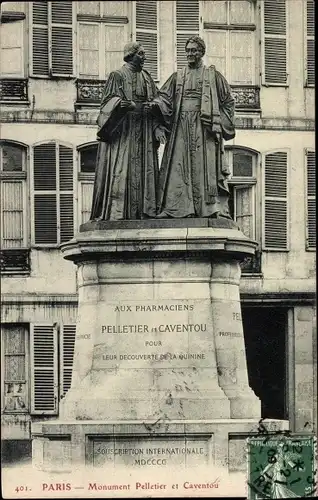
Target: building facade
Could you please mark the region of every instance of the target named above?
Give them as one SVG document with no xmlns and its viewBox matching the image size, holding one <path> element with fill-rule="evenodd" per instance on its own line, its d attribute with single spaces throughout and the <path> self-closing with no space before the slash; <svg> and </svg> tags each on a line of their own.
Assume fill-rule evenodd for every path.
<svg viewBox="0 0 318 500">
<path fill-rule="evenodd" d="M 171 0 L 123 1 L 69 1 L 3 2 L 1 14 L 1 135 L 0 176 L 1 180 L 2 366 L 2 420 L 3 460 L 8 463 L 31 460 L 30 424 L 33 420 L 57 418 L 60 403 L 71 383 L 77 308 L 77 283 L 75 266 L 62 258 L 59 245 L 68 240 L 89 217 L 96 155 L 96 120 L 101 93 L 107 74 L 121 65 L 124 44 L 132 39 L 142 42 L 146 50 L 146 67 L 160 86 L 174 71 L 185 64 L 184 44 L 189 35 L 198 34 L 206 41 L 205 64 L 214 64 L 229 81 L 236 101 L 236 138 L 226 143 L 226 153 L 232 174 L 230 181 L 232 215 L 244 232 L 260 244 L 255 258 L 242 262 L 241 299 L 250 385 L 262 402 L 262 417 L 287 420 L 293 432 L 311 432 L 316 429 L 315 251 L 316 247 L 315 200 L 314 89 L 314 0 Z"/>
</svg>

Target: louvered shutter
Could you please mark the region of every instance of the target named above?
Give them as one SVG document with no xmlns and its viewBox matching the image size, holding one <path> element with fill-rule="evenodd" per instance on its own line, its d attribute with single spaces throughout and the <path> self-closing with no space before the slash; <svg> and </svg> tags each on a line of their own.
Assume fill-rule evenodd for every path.
<svg viewBox="0 0 318 500">
<path fill-rule="evenodd" d="M 1 248 L 19 248 L 23 247 L 24 236 L 23 211 L 23 181 L 13 181 L 1 180 Z"/>
<path fill-rule="evenodd" d="M 145 0 L 147 1 L 137 0 L 136 3 L 136 41 L 142 44 L 145 49 L 146 55 L 146 61 L 144 67 L 146 70 L 150 72 L 154 80 L 159 80 L 158 53 L 158 2 L 155 0 Z"/>
<path fill-rule="evenodd" d="M 73 150 L 71 148 L 53 143 L 48 143 L 35 146 L 34 149 L 33 171 L 34 183 L 34 238 L 35 244 L 42 244 L 46 245 L 62 243 L 72 238 L 74 233 L 74 191 L 73 168 Z"/>
<path fill-rule="evenodd" d="M 1 77 L 17 78 L 24 76 L 23 51 L 23 45 L 24 23 L 23 21 L 15 21 L 13 22 L 0 24 L 0 71 Z"/>
<path fill-rule="evenodd" d="M 61 369 L 61 380 L 60 395 L 64 396 L 71 387 L 72 375 L 74 353 L 76 330 L 76 324 L 69 325 L 63 325 L 61 331 L 62 332 L 61 339 L 61 351 L 60 349 L 61 357 L 60 365 Z"/>
<path fill-rule="evenodd" d="M 48 17 L 48 1 L 36 1 L 32 3 L 32 57 L 33 75 L 40 76 L 49 76 L 49 40 Z"/>
<path fill-rule="evenodd" d="M 59 201 L 60 237 L 60 242 L 62 243 L 72 239 L 74 232 L 74 197 L 73 186 L 74 182 L 73 177 L 73 149 L 59 144 Z"/>
<path fill-rule="evenodd" d="M 72 11 L 73 1 L 60 1 L 51 1 L 52 17 L 52 32 L 51 36 L 52 42 L 52 75 L 59 76 L 72 76 L 73 72 L 73 36 Z"/>
<path fill-rule="evenodd" d="M 253 215 L 253 197 L 252 199 L 253 190 L 252 186 L 241 186 L 239 185 L 234 187 L 235 197 L 235 219 L 241 231 L 248 237 L 252 239 L 254 238 Z"/>
<path fill-rule="evenodd" d="M 287 152 L 280 151 L 271 153 L 265 155 L 264 168 L 264 185 L 265 189 L 264 204 L 264 236 L 263 238 L 264 248 L 270 250 L 284 250 L 288 249 L 288 194 L 287 190 L 288 160 Z"/>
<path fill-rule="evenodd" d="M 317 232 L 316 223 L 316 172 L 315 155 L 315 151 L 308 150 L 306 153 L 306 165 L 307 197 L 307 234 L 306 249 L 316 249 L 316 230 Z"/>
<path fill-rule="evenodd" d="M 287 47 L 286 24 L 286 0 L 264 0 L 264 72 L 263 79 L 265 84 L 283 85 L 287 85 Z"/>
<path fill-rule="evenodd" d="M 315 31 L 314 8 L 314 0 L 307 0 L 306 5 L 306 26 L 307 42 L 306 71 L 306 84 L 315 86 L 315 43 L 314 39 Z"/>
<path fill-rule="evenodd" d="M 30 339 L 31 361 L 31 413 L 36 414 L 57 414 L 58 406 L 58 360 L 57 355 L 58 351 L 57 336 L 57 332 L 53 325 L 31 325 Z"/>
<path fill-rule="evenodd" d="M 93 190 L 94 185 L 93 181 L 91 182 L 82 181 L 81 184 L 81 224 L 82 224 L 88 221 L 90 217 L 92 204 Z"/>
<path fill-rule="evenodd" d="M 181 69 L 188 64 L 185 51 L 185 43 L 190 36 L 199 35 L 199 0 L 176 0 L 176 42 L 177 64 L 177 70 Z"/>
<path fill-rule="evenodd" d="M 57 231 L 58 227 L 57 212 L 57 199 L 56 184 L 57 180 L 56 163 L 56 147 L 55 143 L 36 145 L 34 148 L 33 172 L 34 184 L 34 226 L 35 244 L 54 244 L 58 243 L 58 238 Z"/>
</svg>

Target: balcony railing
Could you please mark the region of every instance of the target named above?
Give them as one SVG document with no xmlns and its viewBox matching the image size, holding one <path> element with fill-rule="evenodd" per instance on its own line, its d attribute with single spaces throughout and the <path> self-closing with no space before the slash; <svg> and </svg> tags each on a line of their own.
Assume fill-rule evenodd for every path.
<svg viewBox="0 0 318 500">
<path fill-rule="evenodd" d="M 30 249 L 23 249 L 12 248 L 8 249 L 0 249 L 0 265 L 2 274 L 29 274 L 31 269 L 30 262 Z"/>
<path fill-rule="evenodd" d="M 0 101 L 4 103 L 8 102 L 9 103 L 15 103 L 28 102 L 28 79 L 3 79 L 3 77 L 0 81 Z"/>
<path fill-rule="evenodd" d="M 251 256 L 247 257 L 240 263 L 241 267 L 241 271 L 243 275 L 257 274 L 261 274 L 261 253 L 257 251 L 254 256 Z"/>
<path fill-rule="evenodd" d="M 103 89 L 105 85 L 105 80 L 84 80 L 78 79 L 76 82 L 77 97 L 76 102 L 77 105 L 99 105 L 102 97 Z M 260 89 L 256 86 L 235 86 L 237 85 L 231 87 L 233 96 L 234 96 L 236 105 L 236 110 L 241 111 L 243 110 L 248 111 L 256 111 L 260 110 Z"/>
<path fill-rule="evenodd" d="M 238 86 L 234 85 L 231 86 L 232 94 L 235 100 L 235 109 L 238 111 L 260 111 L 260 88 L 256 86 Z"/>
<path fill-rule="evenodd" d="M 106 80 L 76 80 L 76 93 L 77 95 L 76 104 L 81 105 L 99 105 L 101 101 L 103 89 L 105 85 Z"/>
</svg>

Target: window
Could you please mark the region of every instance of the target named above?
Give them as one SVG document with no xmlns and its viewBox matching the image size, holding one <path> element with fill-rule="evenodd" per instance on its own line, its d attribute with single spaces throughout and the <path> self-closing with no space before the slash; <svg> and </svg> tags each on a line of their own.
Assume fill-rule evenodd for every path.
<svg viewBox="0 0 318 500">
<path fill-rule="evenodd" d="M 24 33 L 24 14 L 15 10 L 15 7 L 19 7 L 17 2 L 4 2 L 1 7 L 2 15 L 0 26 L 0 72 L 1 78 L 24 78 L 24 45 L 23 41 Z M 7 15 L 5 19 L 3 19 L 3 14 Z"/>
<path fill-rule="evenodd" d="M 78 56 L 79 62 L 78 73 L 79 79 L 105 79 L 109 73 L 123 65 L 123 51 L 125 44 L 132 40 L 132 5 L 129 1 L 101 2 L 95 2 L 79 1 L 78 6 Z M 145 48 L 147 59 L 145 67 L 152 75 L 154 79 L 158 79 L 158 2 L 154 0 L 136 1 L 135 22 L 135 39 L 143 44 Z"/>
<path fill-rule="evenodd" d="M 32 25 L 32 70 L 33 76 L 46 77 L 58 76 L 61 77 L 69 77 L 73 75 L 73 1 L 36 1 L 32 3 L 32 13 L 31 17 Z"/>
<path fill-rule="evenodd" d="M 263 170 L 264 172 L 264 180 L 263 229 L 263 239 L 264 249 L 276 251 L 288 250 L 288 156 L 287 151 L 276 151 L 264 154 Z"/>
<path fill-rule="evenodd" d="M 80 148 L 79 153 L 80 170 L 79 173 L 79 197 L 80 201 L 79 206 L 80 214 L 79 212 L 79 217 L 80 225 L 88 221 L 90 217 L 91 212 L 95 170 L 96 160 L 97 151 L 98 145 L 95 143 Z"/>
<path fill-rule="evenodd" d="M 315 155 L 315 151 L 311 150 L 307 150 L 306 153 L 306 217 L 306 246 L 307 250 L 316 250 L 316 174 Z"/>
<path fill-rule="evenodd" d="M 28 386 L 27 382 L 28 378 L 28 330 L 27 325 L 19 324 L 4 324 L 1 328 L 1 336 L 3 357 L 4 375 L 4 397 L 3 406 L 4 412 L 13 413 L 22 413 L 27 412 L 29 407 L 28 402 Z"/>
<path fill-rule="evenodd" d="M 286 0 L 264 0 L 263 4 L 263 10 L 262 14 L 263 22 L 263 82 L 266 85 L 273 85 L 282 86 L 287 85 L 287 36 L 287 4 Z"/>
<path fill-rule="evenodd" d="M 1 190 L 1 249 L 7 249 L 22 248 L 27 246 L 26 217 L 26 148 L 15 143 L 7 142 L 0 142 L 0 168 Z"/>
<path fill-rule="evenodd" d="M 257 158 L 257 154 L 243 149 L 238 148 L 236 149 L 226 149 L 225 154 L 225 159 L 231 172 L 231 176 L 228 182 L 230 193 L 230 212 L 232 217 L 237 223 L 243 233 L 248 237 L 252 239 L 258 239 L 259 235 L 256 235 L 256 229 L 255 196 L 257 180 L 256 176 Z"/>
<path fill-rule="evenodd" d="M 306 86 L 315 86 L 315 47 L 314 36 L 315 32 L 314 15 L 314 0 L 306 0 L 306 23 L 305 27 L 306 39 Z"/>
<path fill-rule="evenodd" d="M 32 199 L 33 209 L 33 243 L 40 245 L 55 245 L 68 241 L 73 237 L 74 231 L 74 164 L 73 157 L 74 153 L 72 148 L 55 142 L 36 145 L 33 149 L 33 195 Z"/>
<path fill-rule="evenodd" d="M 206 44 L 206 59 L 207 65 L 215 65 L 217 69 L 223 74 L 230 84 L 235 85 L 251 85 L 255 84 L 255 47 L 256 43 L 255 4 L 249 0 L 215 1 L 202 1 L 203 13 L 203 19 L 204 37 Z"/>
</svg>

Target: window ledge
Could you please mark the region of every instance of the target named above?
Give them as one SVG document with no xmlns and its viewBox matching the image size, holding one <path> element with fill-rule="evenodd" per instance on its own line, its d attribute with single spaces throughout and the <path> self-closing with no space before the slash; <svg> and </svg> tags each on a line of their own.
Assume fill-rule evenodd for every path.
<svg viewBox="0 0 318 500">
<path fill-rule="evenodd" d="M 0 17 L 1 23 L 8 23 L 23 20 L 26 18 L 26 14 L 24 12 L 10 11 L 3 11 L 1 14 L 1 19 Z"/>
</svg>

